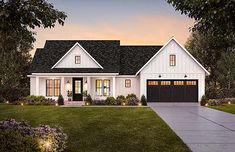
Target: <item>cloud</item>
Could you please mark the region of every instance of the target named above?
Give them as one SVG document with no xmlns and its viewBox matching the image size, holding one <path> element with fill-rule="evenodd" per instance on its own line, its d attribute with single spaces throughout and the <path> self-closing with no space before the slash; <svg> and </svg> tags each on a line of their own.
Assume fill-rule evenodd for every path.
<svg viewBox="0 0 235 152">
<path fill-rule="evenodd" d="M 92 39 L 98 39 L 111 40 L 109 39 L 121 40 L 121 44 L 152 45 L 157 45 L 166 43 L 169 39 L 173 36 L 183 44 L 186 42 L 187 38 L 190 34 L 189 29 L 193 24 L 194 21 L 190 19 L 181 17 L 165 16 L 138 16 L 140 17 L 131 18 L 127 19 L 122 22 L 118 23 L 99 23 L 91 25 L 82 24 L 76 24 L 68 23 L 63 26 L 58 25 L 54 28 L 50 29 L 44 29 L 40 28 L 36 29 L 37 34 L 36 38 L 37 40 L 34 45 L 35 49 L 43 47 L 46 40 L 56 39 L 59 40 L 70 40 L 74 39 L 78 40 L 87 39 L 87 40 Z M 31 53 L 34 54 L 35 50 Z"/>
</svg>

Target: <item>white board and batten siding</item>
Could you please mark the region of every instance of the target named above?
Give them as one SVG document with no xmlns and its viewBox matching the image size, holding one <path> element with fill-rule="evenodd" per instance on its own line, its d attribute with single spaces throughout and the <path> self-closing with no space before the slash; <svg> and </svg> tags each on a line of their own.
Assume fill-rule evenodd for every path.
<svg viewBox="0 0 235 152">
<path fill-rule="evenodd" d="M 200 101 L 201 97 L 205 94 L 205 79 L 206 73 L 192 57 L 187 53 L 185 51 L 176 41 L 172 39 L 147 65 L 140 71 L 140 94 L 142 94 L 146 95 L 147 93 L 147 80 L 150 79 L 182 79 L 180 80 L 194 79 L 198 80 L 198 100 Z M 176 66 L 170 66 L 169 63 L 169 56 L 172 54 L 176 55 Z M 183 77 L 187 74 L 187 78 Z M 161 78 L 159 78 L 159 75 L 161 75 Z"/>
<path fill-rule="evenodd" d="M 78 44 L 77 44 L 68 52 L 69 53 L 65 55 L 62 60 L 58 62 L 56 66 L 53 68 L 100 68 L 100 66 L 89 56 L 88 52 L 87 52 Z M 81 62 L 80 64 L 75 64 L 75 56 L 80 56 Z"/>
<path fill-rule="evenodd" d="M 127 96 L 128 94 L 132 94 L 132 93 L 136 94 L 139 99 L 140 97 L 140 80 L 139 76 L 135 77 L 128 77 L 128 76 L 124 78 L 122 77 L 117 77 L 116 80 L 116 96 L 120 95 Z M 127 80 L 127 79 L 131 80 L 131 86 L 130 88 L 126 88 L 125 85 L 125 80 Z"/>
</svg>

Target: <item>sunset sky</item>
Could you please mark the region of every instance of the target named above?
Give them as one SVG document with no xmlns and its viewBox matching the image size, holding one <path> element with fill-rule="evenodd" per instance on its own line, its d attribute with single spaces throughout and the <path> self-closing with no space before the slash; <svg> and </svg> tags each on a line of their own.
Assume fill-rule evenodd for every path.
<svg viewBox="0 0 235 152">
<path fill-rule="evenodd" d="M 65 0 L 49 0 L 49 2 L 53 3 L 56 8 L 65 12 L 68 16 L 64 26 L 57 25 L 54 29 L 36 29 L 37 34 L 36 39 L 37 40 L 34 44 L 35 49 L 32 52 L 33 55 L 36 48 L 42 48 L 46 40 L 57 39 L 105 39 L 116 39 L 121 41 L 121 44 L 152 45 L 161 45 L 165 43 L 173 36 L 180 42 L 184 44 L 190 34 L 189 29 L 193 24 L 193 20 L 185 16 L 180 14 L 180 12 L 174 10 L 174 8 L 164 0 Z"/>
</svg>

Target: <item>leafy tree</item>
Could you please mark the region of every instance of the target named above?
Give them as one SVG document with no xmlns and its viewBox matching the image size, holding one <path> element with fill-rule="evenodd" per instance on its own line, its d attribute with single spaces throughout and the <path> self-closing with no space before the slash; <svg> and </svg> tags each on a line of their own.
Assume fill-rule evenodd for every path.
<svg viewBox="0 0 235 152">
<path fill-rule="evenodd" d="M 232 96 L 233 92 L 234 85 L 235 79 L 235 53 L 233 52 L 229 52 L 231 53 L 223 53 L 220 60 L 217 62 L 217 66 L 218 68 L 216 72 L 216 74 L 218 77 L 218 82 L 220 86 L 220 88 L 224 89 L 227 96 Z"/>
<path fill-rule="evenodd" d="M 177 10 L 181 11 L 181 13 L 195 19 L 195 24 L 192 30 L 196 30 L 205 33 L 213 34 L 212 35 L 217 37 L 218 36 L 221 38 L 226 39 L 226 40 L 230 45 L 228 46 L 234 48 L 235 36 L 235 1 L 233 0 L 180 0 L 167 0 L 167 2 L 173 5 L 176 9 Z"/>
<path fill-rule="evenodd" d="M 0 0 L 0 93 L 5 98 L 11 101 L 15 100 L 21 96 L 28 94 L 24 90 L 29 87 L 29 81 L 27 75 L 29 69 L 31 58 L 29 52 L 32 48 L 35 41 L 35 37 L 34 37 L 36 33 L 32 31 L 35 27 L 51 28 L 55 26 L 57 22 L 61 25 L 64 25 L 64 21 L 66 17 L 65 13 L 58 10 L 54 8 L 52 4 L 49 3 L 45 0 Z"/>
</svg>

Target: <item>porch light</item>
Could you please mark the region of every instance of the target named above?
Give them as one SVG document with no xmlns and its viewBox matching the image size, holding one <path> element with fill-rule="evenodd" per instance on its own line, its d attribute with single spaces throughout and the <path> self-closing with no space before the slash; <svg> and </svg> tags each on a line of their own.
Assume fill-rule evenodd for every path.
<svg viewBox="0 0 235 152">
<path fill-rule="evenodd" d="M 69 79 L 66 83 L 66 90 L 69 91 L 70 91 L 71 85 L 69 81 Z"/>
<path fill-rule="evenodd" d="M 86 82 L 85 80 L 84 86 L 84 90 L 87 90 L 88 88 L 87 80 Z"/>
</svg>

